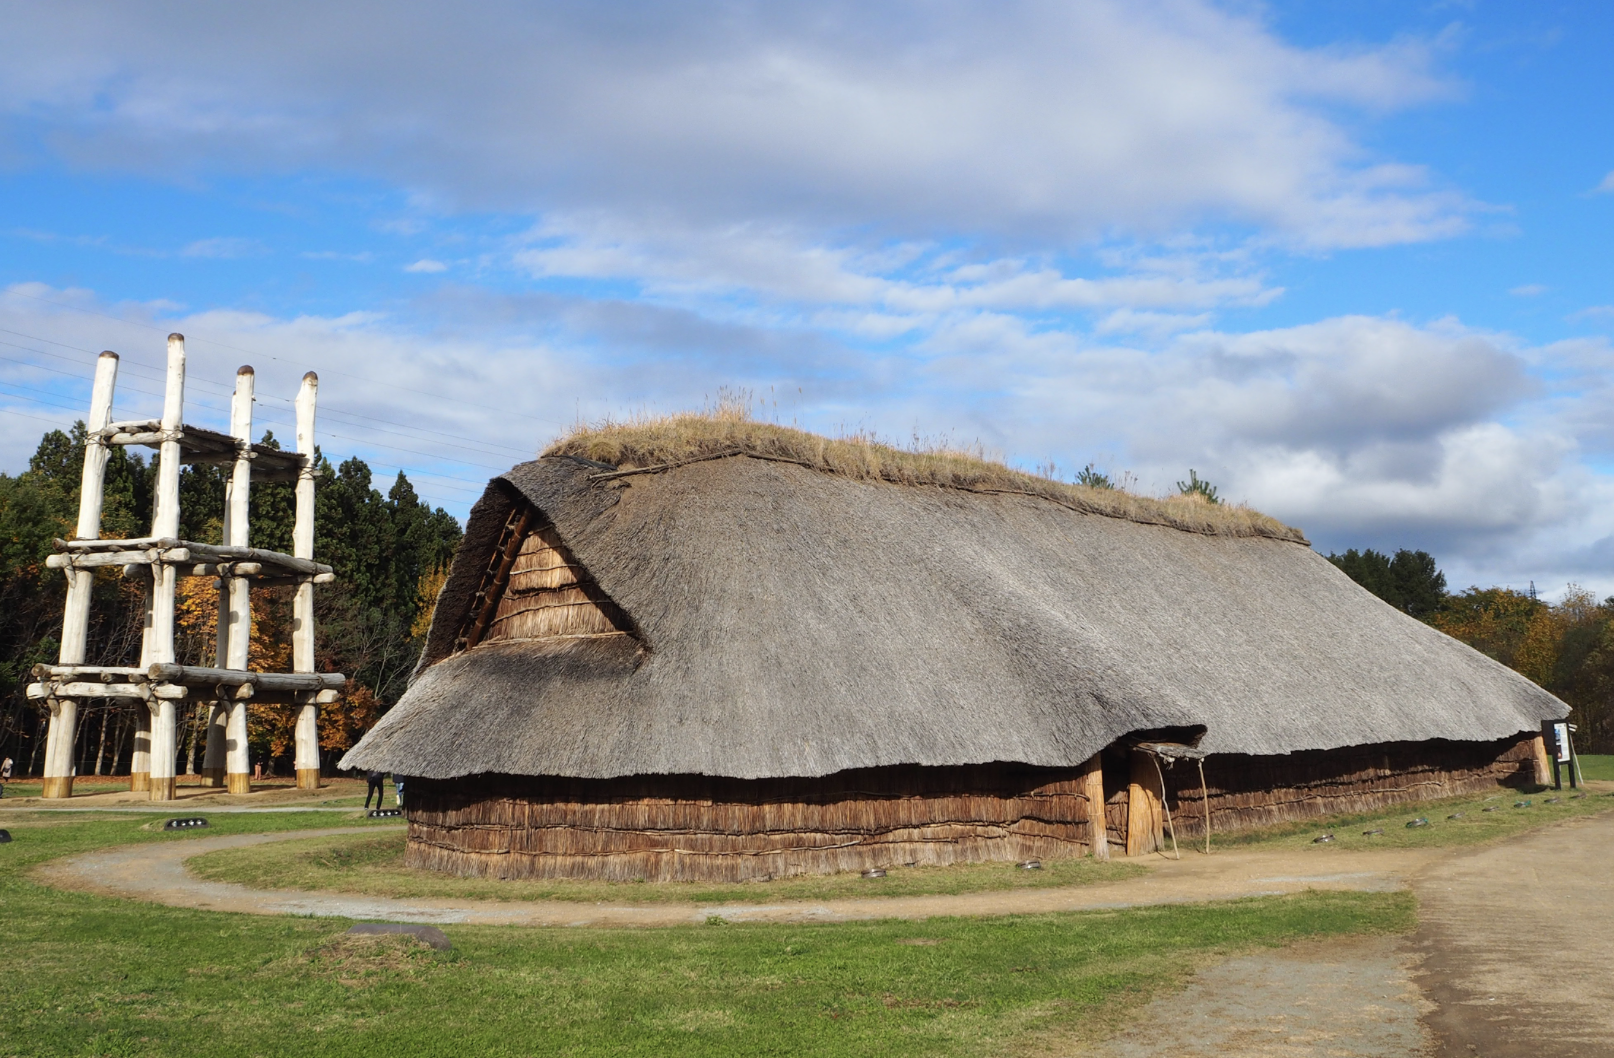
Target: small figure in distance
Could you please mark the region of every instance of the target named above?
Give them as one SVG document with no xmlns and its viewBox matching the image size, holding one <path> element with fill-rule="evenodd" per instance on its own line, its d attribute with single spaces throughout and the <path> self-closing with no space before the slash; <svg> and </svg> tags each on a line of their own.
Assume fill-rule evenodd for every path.
<svg viewBox="0 0 1614 1058">
<path fill-rule="evenodd" d="M 370 806 L 370 800 L 373 795 L 378 809 L 384 806 L 384 773 L 377 770 L 373 770 L 367 773 L 367 791 L 364 807 L 367 811 Z"/>
<path fill-rule="evenodd" d="M 9 781 L 12 776 L 13 768 L 13 760 L 9 756 L 4 758 L 3 763 L 0 763 L 0 798 L 3 798 L 5 786 Z"/>
<path fill-rule="evenodd" d="M 404 788 L 404 780 L 400 777 L 394 774 L 393 778 L 395 791 L 395 800 L 397 807 L 401 808 L 403 804 Z"/>
</svg>

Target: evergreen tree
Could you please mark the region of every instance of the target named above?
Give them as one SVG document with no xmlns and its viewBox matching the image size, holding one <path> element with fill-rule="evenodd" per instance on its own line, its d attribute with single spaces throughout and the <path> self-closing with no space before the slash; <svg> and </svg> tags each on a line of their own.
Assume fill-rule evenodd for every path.
<svg viewBox="0 0 1614 1058">
<path fill-rule="evenodd" d="M 1426 552 L 1401 549 L 1392 557 L 1371 549 L 1360 551 L 1349 549 L 1343 555 L 1330 553 L 1328 559 L 1354 581 L 1391 605 L 1415 617 L 1426 618 L 1439 610 L 1446 601 L 1446 580 L 1433 557 Z"/>
<path fill-rule="evenodd" d="M 350 692 L 322 723 L 322 745 L 333 754 L 347 747 L 401 694 L 422 645 L 422 608 L 431 604 L 423 585 L 439 582 L 462 536 L 456 518 L 421 501 L 401 471 L 385 496 L 371 485 L 371 471 L 361 459 L 347 459 L 336 468 L 316 449 L 316 559 L 333 566 L 337 581 L 316 590 L 317 656 L 322 667 L 350 676 Z M 0 477 L 0 755 L 14 756 L 23 771 L 37 763 L 41 710 L 21 693 L 34 663 L 55 660 L 64 594 L 61 574 L 43 566 L 56 538 L 72 536 L 76 523 L 86 430 L 81 422 L 70 430 L 45 433 L 25 473 Z M 144 588 L 141 578 L 123 578 L 117 567 L 105 567 L 96 576 L 88 658 L 95 663 L 129 665 L 138 661 Z M 107 464 L 102 537 L 128 538 L 149 535 L 156 464 L 123 447 L 113 447 Z M 201 542 L 221 543 L 227 466 L 195 465 L 181 470 L 181 536 Z M 295 507 L 293 483 L 255 482 L 251 491 L 251 545 L 291 554 Z M 279 664 L 290 622 L 291 588 L 269 587 L 254 590 L 254 658 Z M 184 580 L 183 662 L 212 664 L 212 585 L 206 581 Z M 258 706 L 252 748 L 258 755 L 289 753 L 292 710 Z M 279 448 L 271 432 L 262 443 Z M 126 768 L 127 738 L 119 752 Z"/>
</svg>

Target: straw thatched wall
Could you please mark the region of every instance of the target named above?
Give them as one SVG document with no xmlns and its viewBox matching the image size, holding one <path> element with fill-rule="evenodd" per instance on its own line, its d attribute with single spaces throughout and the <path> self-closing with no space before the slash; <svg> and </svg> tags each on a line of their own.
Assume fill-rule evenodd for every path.
<svg viewBox="0 0 1614 1058">
<path fill-rule="evenodd" d="M 1075 770 L 993 764 L 937 768 L 907 766 L 851 771 L 820 778 L 745 780 L 690 776 L 642 776 L 613 780 L 494 776 L 409 781 L 407 864 L 467 875 L 704 881 L 734 881 L 904 865 L 1059 858 L 1088 853 L 1088 805 Z M 1215 833 L 1529 783 L 1535 775 L 1531 735 L 1490 743 L 1399 743 L 1271 757 L 1215 755 L 1205 763 Z M 1192 761 L 1167 770 L 1166 789 L 1179 839 L 1203 834 L 1204 801 Z M 1114 750 L 1105 754 L 1106 828 L 1111 849 L 1125 850 L 1128 811 L 1128 755 Z"/>
<path fill-rule="evenodd" d="M 592 578 L 564 548 L 553 526 L 544 524 L 513 540 L 515 552 L 507 580 L 493 601 L 494 615 L 481 641 L 512 640 L 621 633 L 625 630 L 618 610 L 598 589 Z"/>
<path fill-rule="evenodd" d="M 694 776 L 647 776 L 610 780 L 498 776 L 445 781 L 409 780 L 407 808 L 410 824 L 407 864 L 459 873 L 496 876 L 730 881 L 907 864 L 937 865 L 964 861 L 1041 859 L 1077 855 L 1086 849 L 1087 804 L 1074 770 L 998 765 L 946 768 L 898 767 L 845 772 L 819 779 L 740 780 Z"/>
<path fill-rule="evenodd" d="M 1276 758 L 1220 753 L 1205 760 L 1205 778 L 1213 834 L 1320 816 L 1368 812 L 1401 803 L 1532 786 L 1536 779 L 1535 732 L 1523 732 L 1513 737 L 1489 742 L 1396 742 L 1327 751 L 1300 752 Z M 1168 800 L 1178 838 L 1204 836 L 1205 799 L 1193 761 L 1179 761 L 1165 771 Z"/>
</svg>

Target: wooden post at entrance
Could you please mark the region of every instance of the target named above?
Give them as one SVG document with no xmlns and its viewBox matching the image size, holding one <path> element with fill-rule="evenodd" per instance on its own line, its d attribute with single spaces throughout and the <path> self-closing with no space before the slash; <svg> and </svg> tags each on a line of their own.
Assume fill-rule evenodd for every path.
<svg viewBox="0 0 1614 1058">
<path fill-rule="evenodd" d="M 318 706 L 337 700 L 346 681 L 341 674 L 316 672 L 312 585 L 335 579 L 330 566 L 314 562 L 314 417 L 317 376 L 307 373 L 297 399 L 297 453 L 251 443 L 254 373 L 249 366 L 238 370 L 229 435 L 183 424 L 186 359 L 183 335 L 170 336 L 162 419 L 111 422 L 118 356 L 104 352 L 97 364 L 89 420 L 79 519 L 74 539 L 58 541 L 45 566 L 65 571 L 68 587 L 58 664 L 36 664 L 25 696 L 48 707 L 44 796 L 71 797 L 76 727 L 81 698 L 137 701 L 130 788 L 161 802 L 176 797 L 179 710 L 194 697 L 210 702 L 202 784 L 250 793 L 247 708 L 256 693 L 275 703 L 297 703 L 296 764 L 299 788 L 319 788 Z M 116 567 L 147 582 L 139 664 L 86 664 L 89 612 L 95 569 Z M 100 522 L 109 445 L 145 445 L 159 450 L 150 536 L 130 539 L 101 539 Z M 294 673 L 248 672 L 251 627 L 251 585 L 260 577 L 273 584 L 295 584 Z M 180 575 L 219 578 L 218 633 L 214 669 L 175 663 L 175 593 Z M 181 465 L 231 463 L 221 545 L 179 540 Z M 250 547 L 250 484 L 259 477 L 296 483 L 295 556 Z"/>
<path fill-rule="evenodd" d="M 297 449 L 305 461 L 299 471 L 295 490 L 294 557 L 313 560 L 315 510 L 314 499 L 314 431 L 318 378 L 313 371 L 304 375 L 295 403 Z M 295 767 L 298 789 L 316 790 L 320 788 L 320 765 L 317 721 L 318 707 L 316 693 L 300 695 L 302 702 L 295 726 Z M 314 584 L 311 578 L 303 578 L 296 587 L 292 637 L 294 674 L 314 672 L 315 635 L 313 601 Z"/>
<path fill-rule="evenodd" d="M 1544 734 L 1537 734 L 1532 742 L 1534 763 L 1535 785 L 1543 787 L 1553 785 L 1553 760 L 1548 751 Z M 1544 729 L 1550 726 L 1551 721 L 1543 723 Z"/>
<path fill-rule="evenodd" d="M 1165 794 L 1159 772 L 1149 754 L 1133 748 L 1129 753 L 1130 775 L 1127 839 L 1127 856 L 1138 856 L 1163 848 L 1164 830 L 1163 810 Z"/>
<path fill-rule="evenodd" d="M 1084 766 L 1082 776 L 1082 787 L 1087 806 L 1089 821 L 1089 851 L 1096 859 L 1109 860 L 1106 812 L 1106 797 L 1103 784 L 1102 751 L 1095 754 Z"/>
<path fill-rule="evenodd" d="M 81 483 L 79 514 L 74 538 L 89 541 L 99 538 L 106 466 L 110 452 L 100 433 L 110 422 L 119 357 L 108 350 L 98 357 L 94 378 Z M 51 697 L 47 701 L 50 711 L 42 796 L 46 798 L 67 798 L 72 794 L 76 737 L 77 700 Z M 58 664 L 79 665 L 85 661 L 94 570 L 70 568 L 66 572 L 68 587 Z"/>
</svg>

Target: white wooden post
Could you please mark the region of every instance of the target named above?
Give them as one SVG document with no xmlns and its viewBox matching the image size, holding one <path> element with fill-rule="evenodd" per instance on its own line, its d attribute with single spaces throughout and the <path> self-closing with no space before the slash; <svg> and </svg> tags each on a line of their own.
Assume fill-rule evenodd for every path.
<svg viewBox="0 0 1614 1058">
<path fill-rule="evenodd" d="M 134 709 L 136 724 L 132 742 L 130 792 L 150 792 L 151 704 L 149 699 Z M 139 671 L 145 671 L 152 659 L 152 635 L 155 593 L 152 566 L 136 567 L 139 574 L 147 578 L 143 617 Z"/>
<path fill-rule="evenodd" d="M 315 522 L 314 463 L 314 433 L 318 378 L 313 371 L 304 375 L 295 403 L 297 451 L 304 457 L 295 488 L 294 557 L 313 559 Z M 300 710 L 295 727 L 295 769 L 298 789 L 317 790 L 320 786 L 320 769 L 316 695 L 309 693 Z M 312 578 L 304 576 L 295 590 L 292 638 L 294 673 L 314 672 L 315 640 Z"/>
<path fill-rule="evenodd" d="M 201 778 L 201 786 L 215 788 L 223 787 L 226 783 L 224 762 L 227 753 L 226 738 L 226 728 L 228 713 L 228 700 L 221 698 L 210 703 L 205 731 L 204 763 Z M 227 605 L 221 597 L 220 606 Z M 226 594 L 222 589 L 220 595 Z"/>
<path fill-rule="evenodd" d="M 228 483 L 224 481 L 224 547 L 249 547 L 247 521 L 252 495 L 252 399 L 254 378 L 251 367 L 236 370 L 236 394 L 229 404 L 229 434 L 236 439 L 236 463 L 232 464 Z M 240 774 L 234 794 L 249 792 L 245 702 L 236 703 L 230 698 L 217 698 L 208 712 L 207 762 L 202 770 L 202 784 L 217 787 L 228 784 L 228 774 Z M 215 649 L 215 665 L 222 669 L 246 669 L 252 631 L 252 591 L 246 577 L 224 577 L 218 585 L 218 644 Z M 239 766 L 231 769 L 231 712 L 240 710 Z"/>
<path fill-rule="evenodd" d="M 160 538 L 178 537 L 180 511 L 179 488 L 182 458 L 181 434 L 185 376 L 184 336 L 176 333 L 169 336 L 167 371 L 152 536 Z M 177 700 L 159 696 L 151 699 L 152 715 L 150 772 L 150 796 L 152 800 L 172 800 L 176 797 Z M 151 635 L 151 663 L 174 663 L 174 616 L 177 567 L 162 561 L 153 565 L 153 617 Z"/>
<path fill-rule="evenodd" d="M 250 448 L 252 433 L 252 407 L 256 376 L 250 366 L 238 369 L 236 393 L 232 406 L 232 434 L 237 440 L 238 454 L 229 488 L 226 542 L 229 546 L 250 547 L 249 516 L 251 476 Z M 245 699 L 232 699 L 229 704 L 225 730 L 227 784 L 231 793 L 250 793 L 250 766 L 247 703 Z M 240 670 L 248 669 L 252 626 L 250 583 L 246 577 L 231 577 L 229 583 L 229 624 L 225 668 Z"/>
<path fill-rule="evenodd" d="M 99 356 L 94 377 L 81 482 L 79 515 L 75 535 L 77 539 L 99 539 L 106 465 L 110 451 L 102 432 L 110 422 L 119 357 L 108 350 Z M 77 710 L 77 701 L 62 699 L 51 702 L 42 796 L 46 798 L 67 798 L 72 794 Z M 68 588 L 58 664 L 75 666 L 85 661 L 90 606 L 94 575 L 92 569 L 67 569 Z"/>
</svg>

